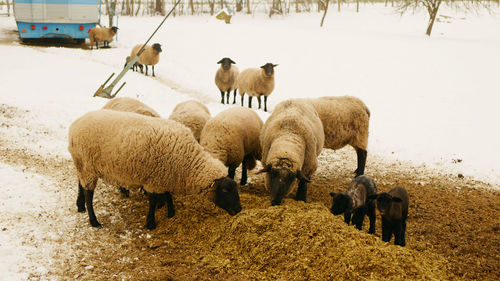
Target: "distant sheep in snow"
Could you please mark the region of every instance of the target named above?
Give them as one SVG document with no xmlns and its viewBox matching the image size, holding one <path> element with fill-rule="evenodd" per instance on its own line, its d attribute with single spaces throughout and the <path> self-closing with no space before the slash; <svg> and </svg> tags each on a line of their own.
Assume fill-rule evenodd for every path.
<svg viewBox="0 0 500 281">
<path fill-rule="evenodd" d="M 237 85 L 236 85 L 239 72 L 238 68 L 231 65 L 236 63 L 229 58 L 225 57 L 216 63 L 221 64 L 221 66 L 217 71 L 215 77 L 215 82 L 221 93 L 221 103 L 224 104 L 224 96 L 227 91 L 227 104 L 229 104 L 230 92 L 232 90 L 234 90 L 234 95 L 233 104 L 236 103 L 236 99 Z"/>
<path fill-rule="evenodd" d="M 111 42 L 113 38 L 116 34 L 118 29 L 119 28 L 114 26 L 110 28 L 103 27 L 99 28 L 98 27 L 92 28 L 89 32 L 89 38 L 91 50 L 93 49 L 93 48 L 94 42 L 96 47 L 98 49 L 99 49 L 98 44 L 100 42 L 104 42 L 104 47 L 109 47 L 109 42 Z"/>
<path fill-rule="evenodd" d="M 252 106 L 252 99 L 254 96 L 257 97 L 259 104 L 259 110 L 261 107 L 261 96 L 264 96 L 264 111 L 267 111 L 267 97 L 271 94 L 274 89 L 274 68 L 279 65 L 270 63 L 267 63 L 259 68 L 250 68 L 243 71 L 238 75 L 237 84 L 239 92 L 241 96 L 241 104 L 243 107 L 244 96 L 246 92 L 249 96 L 248 101 L 248 107 L 251 108 Z"/>
<path fill-rule="evenodd" d="M 161 45 L 158 43 L 156 43 L 151 46 L 149 45 L 145 46 L 144 51 L 139 55 L 139 59 L 137 60 L 137 64 L 139 64 L 144 65 L 146 70 L 145 74 L 147 77 L 148 73 L 148 65 L 152 65 L 152 76 L 154 77 L 155 75 L 154 70 L 154 66 L 158 63 L 160 58 L 160 54 L 162 51 Z M 133 58 L 140 50 L 143 45 L 139 43 L 139 45 L 134 46 L 131 52 L 130 58 Z"/>
</svg>

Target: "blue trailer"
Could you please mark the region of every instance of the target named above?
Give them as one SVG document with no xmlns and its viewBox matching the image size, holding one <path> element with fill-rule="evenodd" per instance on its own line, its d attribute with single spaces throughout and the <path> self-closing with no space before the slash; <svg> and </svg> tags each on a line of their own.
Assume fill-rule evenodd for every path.
<svg viewBox="0 0 500 281">
<path fill-rule="evenodd" d="M 14 0 L 14 12 L 19 34 L 21 39 L 34 38 L 69 38 L 76 39 L 81 42 L 90 36 L 88 33 L 90 29 L 95 27 L 99 20 L 100 6 L 100 0 Z"/>
</svg>

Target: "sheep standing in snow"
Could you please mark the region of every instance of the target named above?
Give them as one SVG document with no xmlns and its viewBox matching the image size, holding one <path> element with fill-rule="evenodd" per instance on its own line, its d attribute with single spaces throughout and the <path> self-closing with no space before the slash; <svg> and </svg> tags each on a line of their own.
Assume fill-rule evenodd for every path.
<svg viewBox="0 0 500 281">
<path fill-rule="evenodd" d="M 106 28 L 104 27 L 100 28 L 96 27 L 91 29 L 89 32 L 89 36 L 91 51 L 93 48 L 94 42 L 96 47 L 98 49 L 99 49 L 98 44 L 100 42 L 104 42 L 104 47 L 109 47 L 109 41 L 110 43 L 115 35 L 116 35 L 118 28 L 114 26 L 110 28 Z"/>
<path fill-rule="evenodd" d="M 221 65 L 217 71 L 215 77 L 215 82 L 221 93 L 221 103 L 224 104 L 224 96 L 227 91 L 227 104 L 229 104 L 230 93 L 233 89 L 234 91 L 233 105 L 236 103 L 236 96 L 237 88 L 236 84 L 239 71 L 236 66 L 231 65 L 236 63 L 229 58 L 225 57 L 216 63 Z"/>
<path fill-rule="evenodd" d="M 210 153 L 228 167 L 228 177 L 234 179 L 236 169 L 242 162 L 242 174 L 240 184 L 244 186 L 247 182 L 247 171 L 256 167 L 256 160 L 261 160 L 261 150 L 259 138 L 263 123 L 259 116 L 251 109 L 237 107 L 239 108 L 231 108 L 223 111 L 207 122 L 201 133 L 200 144 Z"/>
<path fill-rule="evenodd" d="M 199 143 L 200 137 L 202 130 L 207 122 L 211 117 L 209 110 L 206 106 L 199 102 L 195 100 L 188 100 L 177 105 L 169 117 L 170 120 L 176 121 L 190 128 L 195 138 Z"/>
<path fill-rule="evenodd" d="M 146 227 L 153 230 L 156 226 L 155 211 L 166 193 L 181 194 L 201 194 L 232 215 L 242 211 L 236 183 L 231 179 L 226 177 L 226 167 L 218 160 L 214 158 L 197 143 L 189 129 L 175 121 L 149 117 L 134 113 L 109 110 L 98 110 L 86 114 L 73 122 L 69 129 L 69 144 L 68 149 L 72 157 L 79 178 L 79 189 L 77 203 L 78 211 L 83 213 L 87 209 L 90 222 L 93 227 L 100 227 L 93 208 L 93 196 L 97 181 L 100 178 L 113 185 L 132 187 L 143 186 L 148 193 L 149 205 Z M 169 215 L 173 215 L 173 202 L 167 200 Z"/>
<path fill-rule="evenodd" d="M 357 168 L 355 171 L 356 176 L 364 174 L 367 155 L 367 150 L 369 130 L 369 124 L 370 112 L 366 105 L 358 98 L 350 96 L 345 96 L 337 97 L 329 96 L 313 99 L 304 99 L 313 105 L 321 120 L 323 125 L 325 136 L 325 142 L 324 147 L 336 150 L 348 145 L 352 146 L 355 150 L 357 154 Z"/>
<path fill-rule="evenodd" d="M 160 43 L 156 43 L 151 46 L 149 45 L 145 46 L 144 50 L 139 56 L 138 61 L 137 59 L 137 64 L 144 65 L 146 70 L 145 74 L 147 77 L 148 73 L 148 65 L 152 65 L 152 76 L 154 77 L 155 75 L 154 70 L 154 66 L 158 63 L 160 58 L 159 56 L 162 51 Z M 140 50 L 142 46 L 141 44 L 134 46 L 131 53 L 130 58 L 133 58 Z"/>
<path fill-rule="evenodd" d="M 244 96 L 246 92 L 248 95 L 248 107 L 251 108 L 252 106 L 252 99 L 254 96 L 257 97 L 259 105 L 258 109 L 261 109 L 261 96 L 264 96 L 264 111 L 267 111 L 267 97 L 271 94 L 274 89 L 274 68 L 279 65 L 270 63 L 267 63 L 259 68 L 250 68 L 243 71 L 238 75 L 237 84 L 239 92 L 241 96 L 241 104 L 243 107 Z"/>
<path fill-rule="evenodd" d="M 278 104 L 271 115 L 266 121 L 262 130 L 260 138 L 262 150 L 262 163 L 264 167 L 259 173 L 266 172 L 266 187 L 270 189 L 272 206 L 281 204 L 283 198 L 290 190 L 291 185 L 298 179 L 298 187 L 295 200 L 299 200 L 306 201 L 307 191 L 307 184 L 311 175 L 317 170 L 317 157 L 320 153 L 323 147 L 324 141 L 324 136 L 323 127 L 318 115 L 314 109 L 310 104 L 295 100 L 288 100 Z"/>
<path fill-rule="evenodd" d="M 136 62 L 132 67 L 133 72 L 134 71 L 138 71 L 140 68 L 140 72 L 143 73 L 143 65 Z M 128 56 L 127 55 L 126 60 L 124 67 L 125 68 L 129 62 L 130 62 L 131 58 L 132 57 Z"/>
<path fill-rule="evenodd" d="M 395 245 L 405 246 L 406 221 L 408 216 L 408 212 L 409 198 L 408 193 L 404 187 L 395 187 L 388 192 L 372 195 L 368 198 L 372 199 L 376 199 L 378 209 L 382 218 L 382 240 L 385 242 L 389 242 L 394 233 L 395 238 Z"/>
<path fill-rule="evenodd" d="M 136 99 L 131 98 L 127 97 L 120 97 L 118 98 L 114 98 L 108 102 L 104 105 L 103 109 L 109 109 L 119 111 L 129 112 L 133 112 L 147 116 L 154 117 L 161 117 L 155 110 Z"/>
<path fill-rule="evenodd" d="M 350 184 L 346 192 L 338 193 L 331 192 L 330 194 L 333 199 L 331 211 L 334 215 L 338 215 L 344 213 L 344 221 L 349 225 L 351 218 L 351 214 L 354 213 L 352 217 L 352 223 L 355 224 L 357 229 L 361 231 L 365 214 L 368 214 L 370 221 L 369 233 L 375 233 L 375 223 L 376 221 L 375 206 L 374 200 L 368 197 L 377 193 L 377 188 L 373 179 L 364 175 L 362 175 L 355 178 Z"/>
</svg>

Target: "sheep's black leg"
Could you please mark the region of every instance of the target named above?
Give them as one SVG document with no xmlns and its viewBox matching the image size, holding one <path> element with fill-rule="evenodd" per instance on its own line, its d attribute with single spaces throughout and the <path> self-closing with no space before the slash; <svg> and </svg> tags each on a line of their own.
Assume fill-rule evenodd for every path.
<svg viewBox="0 0 500 281">
<path fill-rule="evenodd" d="M 171 193 L 169 192 L 165 192 L 167 207 L 168 208 L 167 217 L 170 218 L 174 216 L 175 215 L 175 211 L 173 203 L 173 199 Z"/>
<path fill-rule="evenodd" d="M 230 91 L 229 89 L 226 93 L 226 103 L 229 104 L 230 92 Z"/>
<path fill-rule="evenodd" d="M 240 185 L 245 185 L 247 182 L 247 163 L 251 158 L 253 156 L 247 155 L 246 155 L 243 160 L 242 165 L 242 174 L 240 182 Z"/>
<path fill-rule="evenodd" d="M 392 234 L 392 226 L 390 222 L 388 221 L 383 217 L 382 218 L 382 240 L 385 242 L 389 242 L 391 238 Z"/>
<path fill-rule="evenodd" d="M 244 104 L 244 93 L 242 93 L 241 96 L 241 106 L 245 105 Z"/>
<path fill-rule="evenodd" d="M 96 49 L 99 49 L 97 40 L 95 43 L 96 45 Z"/>
<path fill-rule="evenodd" d="M 229 178 L 234 179 L 235 175 L 235 171 L 237 167 L 235 166 L 229 166 L 228 171 L 228 177 L 231 177 Z"/>
<path fill-rule="evenodd" d="M 102 227 L 102 226 L 98 221 L 95 215 L 93 207 L 93 200 L 94 190 L 88 190 L 84 189 L 84 193 L 86 206 L 88 213 L 89 218 L 91 226 L 96 227 Z"/>
<path fill-rule="evenodd" d="M 148 193 L 149 201 L 149 209 L 147 217 L 146 226 L 147 229 L 152 230 L 156 228 L 155 216 L 155 212 L 158 202 L 161 201 L 161 194 L 152 193 Z"/>
<path fill-rule="evenodd" d="M 400 221 L 393 223 L 393 231 L 395 238 L 394 244 L 397 245 L 403 246 L 402 237 L 402 222 Z"/>
<path fill-rule="evenodd" d="M 261 109 L 261 96 L 259 96 L 261 95 L 257 96 L 259 107 L 258 105 L 258 109 Z"/>
<path fill-rule="evenodd" d="M 145 69 L 146 69 L 145 75 L 148 76 L 148 67 L 149 66 L 145 65 Z"/>
<path fill-rule="evenodd" d="M 406 244 L 405 239 L 406 241 L 405 237 L 406 229 L 406 219 L 403 219 L 402 222 L 401 232 L 401 236 L 400 245 L 404 247 Z"/>
<path fill-rule="evenodd" d="M 253 97 L 249 95 L 248 100 L 248 107 L 251 108 L 252 106 L 252 99 Z"/>
<path fill-rule="evenodd" d="M 367 211 L 365 206 L 358 208 L 354 213 L 353 220 L 353 224 L 355 224 L 357 229 L 360 230 L 362 230 L 363 222 L 364 222 L 364 218 L 366 214 L 366 210 Z"/>
<path fill-rule="evenodd" d="M 264 111 L 267 112 L 267 96 L 264 96 Z"/>
<path fill-rule="evenodd" d="M 78 212 L 84 212 L 86 211 L 85 204 L 84 190 L 82 186 L 79 181 L 78 186 L 78 195 L 76 203 L 77 204 Z"/>
<path fill-rule="evenodd" d="M 295 198 L 295 200 L 299 201 L 303 201 L 306 202 L 307 192 L 307 183 L 306 181 L 301 179 L 299 182 L 297 192 Z"/>
<path fill-rule="evenodd" d="M 372 200 L 369 204 L 368 202 L 368 213 L 370 224 L 368 233 L 372 234 L 375 233 L 376 214 L 375 211 L 375 204 Z"/>
<path fill-rule="evenodd" d="M 224 104 L 224 100 L 225 92 L 221 90 L 220 89 L 221 97 L 221 103 Z"/>
<path fill-rule="evenodd" d="M 155 77 L 154 69 L 154 65 L 152 65 L 152 76 Z"/>
<path fill-rule="evenodd" d="M 355 171 L 356 176 L 363 175 L 364 173 L 367 155 L 367 151 L 363 149 L 355 147 L 357 148 L 355 148 L 357 155 L 357 160 L 358 166 L 356 170 Z"/>
<path fill-rule="evenodd" d="M 121 193 L 124 197 L 130 197 L 130 192 L 129 190 L 125 188 L 120 186 L 119 189 Z"/>
<path fill-rule="evenodd" d="M 236 102 L 237 89 L 234 90 L 234 95 L 233 104 L 237 103 Z"/>
<path fill-rule="evenodd" d="M 350 224 L 351 218 L 351 213 L 350 211 L 346 211 L 344 214 L 344 222 L 348 225 Z"/>
</svg>

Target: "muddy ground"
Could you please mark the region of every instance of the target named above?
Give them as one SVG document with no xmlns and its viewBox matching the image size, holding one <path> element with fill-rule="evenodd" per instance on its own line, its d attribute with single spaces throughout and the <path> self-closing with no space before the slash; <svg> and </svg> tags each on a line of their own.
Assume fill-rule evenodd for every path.
<svg viewBox="0 0 500 281">
<path fill-rule="evenodd" d="M 99 280 L 319 280 L 332 278 L 338 280 L 380 279 L 386 272 L 391 279 L 431 279 L 500 280 L 500 188 L 476 180 L 405 163 L 390 161 L 369 153 L 366 174 L 374 178 L 382 192 L 398 185 L 404 186 L 409 191 L 410 199 L 406 250 L 380 242 L 381 230 L 379 217 L 375 238 L 367 233 L 367 219 L 361 232 L 344 225 L 341 217 L 335 217 L 327 212 L 332 202 L 328 192 L 345 190 L 353 176 L 356 155 L 350 147 L 337 151 L 325 150 L 320 156 L 319 169 L 313 177 L 308 192 L 308 203 L 303 204 L 287 198 L 282 206 L 270 207 L 262 176 L 250 173 L 250 183 L 240 188 L 244 211 L 233 218 L 196 196 L 174 197 L 176 216 L 167 220 L 164 208 L 157 212 L 158 227 L 150 232 L 144 228 L 147 205 L 146 197 L 137 191 L 131 193 L 131 198 L 123 198 L 117 189 L 99 182 L 94 199 L 94 208 L 103 228 L 95 229 L 90 227 L 86 213 L 76 213 L 77 181 L 72 162 L 68 158 L 38 153 L 0 135 L 0 161 L 9 165 L 26 167 L 27 171 L 45 176 L 54 182 L 54 187 L 46 192 L 52 192 L 61 204 L 58 208 L 40 217 L 40 222 L 56 229 L 59 236 L 46 242 L 54 244 L 52 256 L 40 261 L 50 272 L 42 274 L 31 273 L 30 279 Z M 397 268 L 379 264 L 373 260 L 370 268 L 362 265 L 366 257 L 351 256 L 361 249 L 360 243 L 370 244 L 369 251 L 383 255 L 394 253 L 394 264 L 411 264 L 399 274 Z M 3 112 L 2 126 L 9 126 L 9 119 L 16 118 L 16 111 Z M 342 268 L 333 268 L 334 263 L 323 259 L 338 258 Z M 300 248 L 300 241 L 304 241 L 309 248 Z M 349 239 L 357 240 L 349 249 Z M 308 244 L 315 239 L 319 239 L 318 244 Z M 339 248 L 345 252 L 334 255 Z M 266 237 L 280 233 L 284 236 Z M 325 241 L 326 237 L 339 240 Z M 308 251 L 320 251 L 317 255 Z M 342 262 L 342 255 L 348 260 Z"/>
</svg>

